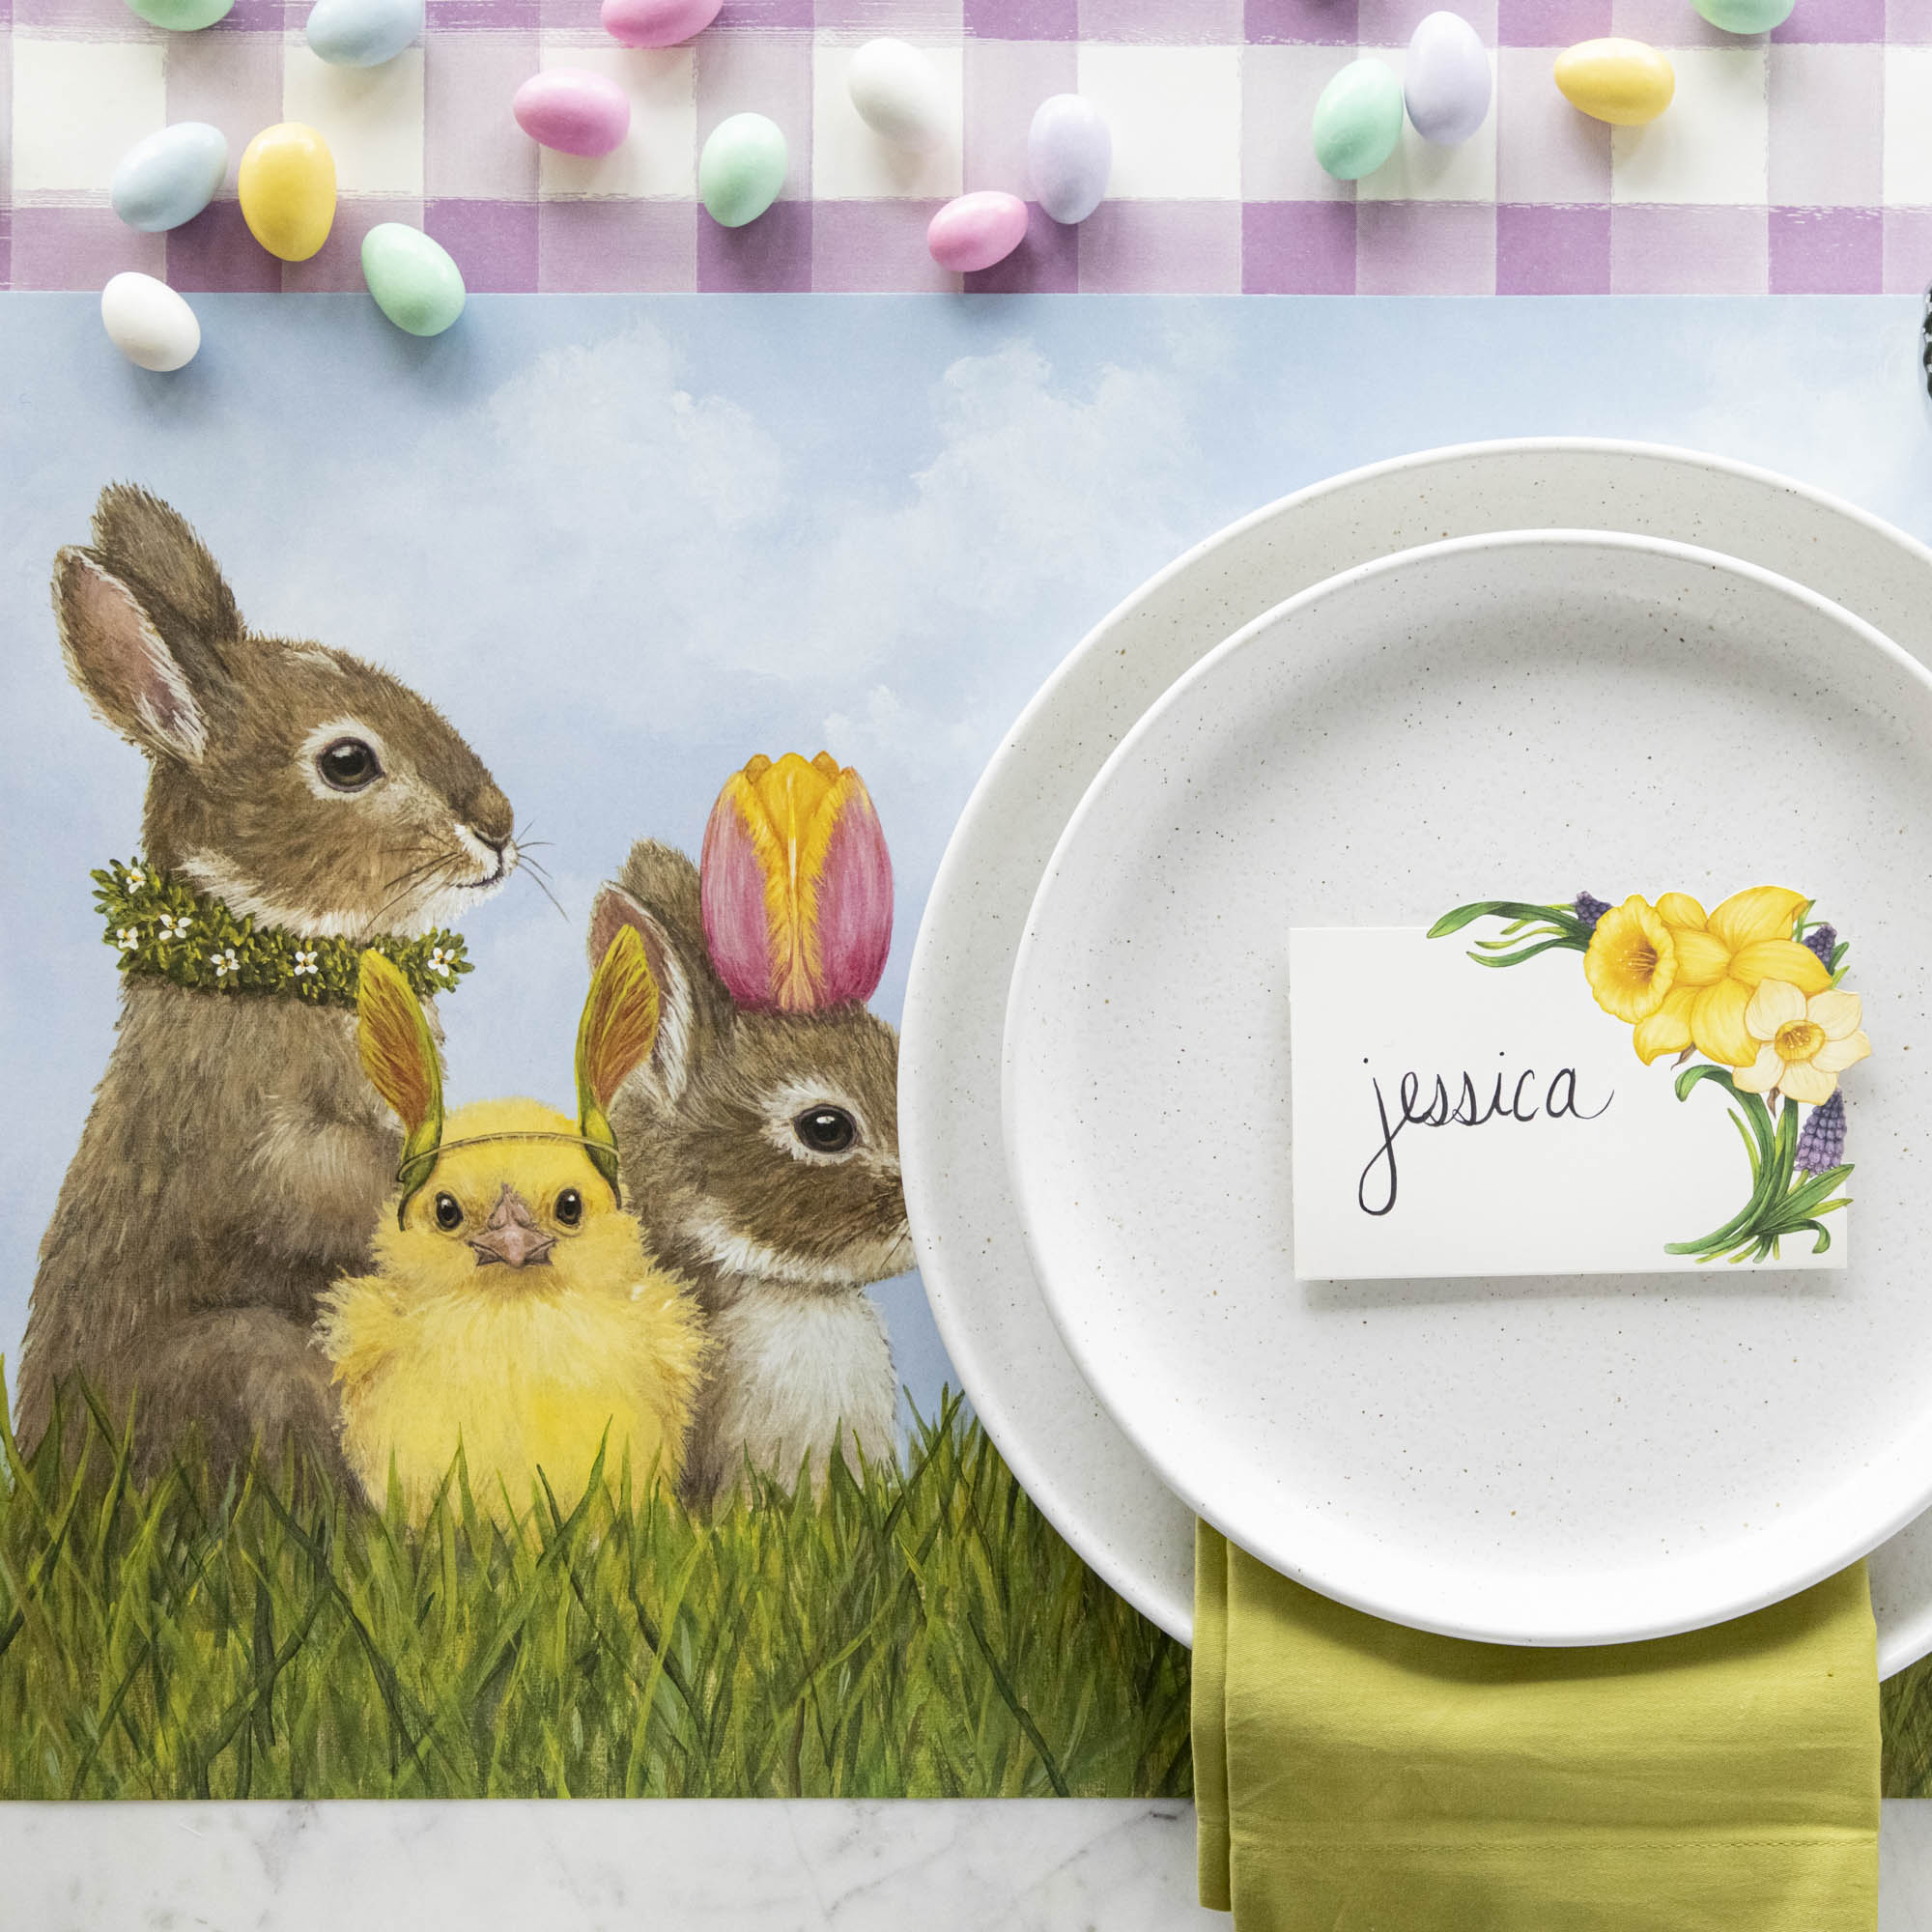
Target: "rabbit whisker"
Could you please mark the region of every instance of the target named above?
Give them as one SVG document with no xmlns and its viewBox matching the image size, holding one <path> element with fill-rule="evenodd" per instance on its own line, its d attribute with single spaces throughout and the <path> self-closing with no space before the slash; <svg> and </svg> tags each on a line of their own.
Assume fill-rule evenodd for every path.
<svg viewBox="0 0 1932 1932">
<path fill-rule="evenodd" d="M 381 921 L 398 904 L 415 895 L 432 895 L 435 892 L 454 883 L 454 867 L 465 862 L 464 855 L 455 854 L 444 856 L 431 865 L 416 868 L 396 891 L 379 907 L 371 923 L 379 929 Z"/>
<path fill-rule="evenodd" d="M 529 875 L 532 882 L 552 903 L 565 923 L 569 923 L 569 916 L 549 885 L 536 871 L 532 870 Z"/>
</svg>

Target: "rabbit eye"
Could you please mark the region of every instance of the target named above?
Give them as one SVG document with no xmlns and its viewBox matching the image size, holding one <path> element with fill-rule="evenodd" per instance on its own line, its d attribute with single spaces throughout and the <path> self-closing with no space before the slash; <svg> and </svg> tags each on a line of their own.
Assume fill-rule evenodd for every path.
<svg viewBox="0 0 1932 1932">
<path fill-rule="evenodd" d="M 582 1222 L 583 1206 L 581 1194 L 577 1189 L 571 1188 L 562 1191 L 556 1199 L 554 1209 L 554 1217 L 561 1226 L 576 1227 Z"/>
<path fill-rule="evenodd" d="M 793 1127 L 799 1142 L 811 1151 L 823 1154 L 836 1154 L 848 1151 L 858 1139 L 858 1126 L 850 1113 L 837 1106 L 823 1105 L 810 1108 L 795 1118 Z"/>
<path fill-rule="evenodd" d="M 373 748 L 361 739 L 343 737 L 332 742 L 315 756 L 316 768 L 323 781 L 333 789 L 346 792 L 360 791 L 383 776 L 383 768 Z"/>
<path fill-rule="evenodd" d="M 452 1232 L 462 1225 L 464 1218 L 463 1209 L 453 1196 L 445 1192 L 437 1194 L 434 1204 L 434 1213 L 438 1227 L 446 1232 Z"/>
</svg>

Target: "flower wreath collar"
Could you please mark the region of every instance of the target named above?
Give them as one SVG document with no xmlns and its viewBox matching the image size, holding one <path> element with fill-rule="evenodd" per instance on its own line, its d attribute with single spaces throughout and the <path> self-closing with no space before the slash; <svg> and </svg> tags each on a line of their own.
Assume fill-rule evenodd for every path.
<svg viewBox="0 0 1932 1932">
<path fill-rule="evenodd" d="M 413 939 L 387 934 L 366 939 L 306 936 L 234 914 L 219 898 L 201 893 L 138 858 L 92 872 L 97 904 L 105 923 L 104 942 L 117 950 L 123 973 L 158 978 L 193 990 L 279 995 L 313 1006 L 356 1008 L 360 953 L 372 949 L 393 963 L 418 999 L 445 993 L 472 969 L 461 934 L 440 928 Z"/>
</svg>

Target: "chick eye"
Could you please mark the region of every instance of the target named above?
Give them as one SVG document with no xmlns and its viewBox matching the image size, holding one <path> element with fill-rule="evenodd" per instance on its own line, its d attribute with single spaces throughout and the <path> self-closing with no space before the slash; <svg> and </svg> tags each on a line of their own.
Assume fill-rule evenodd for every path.
<svg viewBox="0 0 1932 1932">
<path fill-rule="evenodd" d="M 452 1232 L 462 1225 L 464 1218 L 463 1208 L 453 1196 L 445 1192 L 437 1194 L 434 1204 L 434 1212 L 438 1227 L 446 1232 Z"/>
<path fill-rule="evenodd" d="M 334 741 L 316 755 L 315 766 L 324 782 L 338 791 L 355 792 L 365 788 L 384 774 L 374 749 L 361 739 L 345 737 Z"/>
<path fill-rule="evenodd" d="M 794 1133 L 802 1145 L 812 1151 L 825 1154 L 836 1154 L 849 1150 L 858 1139 L 858 1128 L 853 1117 L 844 1109 L 829 1105 L 811 1107 L 796 1117 L 793 1122 Z"/>
<path fill-rule="evenodd" d="M 564 1227 L 575 1227 L 582 1221 L 583 1209 L 582 1196 L 578 1190 L 573 1188 L 563 1190 L 556 1199 L 554 1210 L 555 1219 Z"/>
</svg>

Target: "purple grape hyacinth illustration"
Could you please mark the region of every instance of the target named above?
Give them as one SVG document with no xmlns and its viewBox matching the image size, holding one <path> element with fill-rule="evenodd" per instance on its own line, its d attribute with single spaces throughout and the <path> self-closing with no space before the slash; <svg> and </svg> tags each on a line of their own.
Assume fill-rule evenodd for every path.
<svg viewBox="0 0 1932 1932">
<path fill-rule="evenodd" d="M 1825 1102 L 1812 1109 L 1799 1136 L 1794 1160 L 1795 1170 L 1808 1175 L 1819 1175 L 1838 1166 L 1842 1159 L 1845 1143 L 1845 1118 L 1842 1091 L 1834 1091 Z"/>
</svg>

